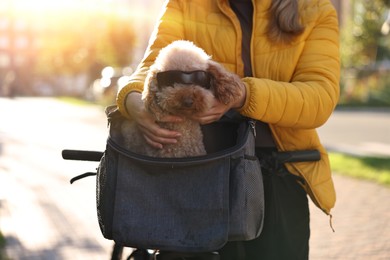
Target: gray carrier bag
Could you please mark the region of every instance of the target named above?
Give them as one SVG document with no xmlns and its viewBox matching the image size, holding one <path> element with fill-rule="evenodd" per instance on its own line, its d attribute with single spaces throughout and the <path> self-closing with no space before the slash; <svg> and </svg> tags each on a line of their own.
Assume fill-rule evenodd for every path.
<svg viewBox="0 0 390 260">
<path fill-rule="evenodd" d="M 250 240 L 259 236 L 263 223 L 264 205 L 262 175 L 259 162 L 254 153 L 254 136 L 248 120 L 222 120 L 203 127 L 205 143 L 208 154 L 204 156 L 184 158 L 154 158 L 133 153 L 123 148 L 120 126 L 124 119 L 116 108 L 111 107 L 106 111 L 109 123 L 109 134 L 106 149 L 98 167 L 97 178 L 97 210 L 99 224 L 104 237 L 114 241 L 119 245 L 136 248 L 153 249 L 181 252 L 204 252 L 217 250 L 229 241 Z"/>
</svg>

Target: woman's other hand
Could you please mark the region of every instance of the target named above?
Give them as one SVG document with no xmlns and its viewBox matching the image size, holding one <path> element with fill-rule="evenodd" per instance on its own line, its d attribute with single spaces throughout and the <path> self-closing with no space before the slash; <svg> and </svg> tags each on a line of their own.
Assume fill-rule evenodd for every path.
<svg viewBox="0 0 390 260">
<path fill-rule="evenodd" d="M 165 144 L 172 144 L 177 142 L 177 138 L 181 137 L 181 133 L 173 131 L 160 127 L 156 120 L 152 114 L 145 110 L 144 104 L 141 98 L 141 94 L 137 92 L 132 92 L 127 96 L 126 103 L 126 107 L 129 114 L 132 119 L 135 120 L 145 139 L 148 144 L 158 149 L 162 149 Z M 177 116 L 168 115 L 158 120 L 161 122 L 179 122 L 183 120 Z"/>
<path fill-rule="evenodd" d="M 204 112 L 195 114 L 191 117 L 192 119 L 197 121 L 201 124 L 208 124 L 219 120 L 225 113 L 231 109 L 237 109 L 241 108 L 244 104 L 246 99 L 246 87 L 244 83 L 243 82 L 240 86 L 241 91 L 241 95 L 236 98 L 233 102 L 227 104 L 221 103 L 218 99 L 214 99 L 210 109 Z"/>
</svg>

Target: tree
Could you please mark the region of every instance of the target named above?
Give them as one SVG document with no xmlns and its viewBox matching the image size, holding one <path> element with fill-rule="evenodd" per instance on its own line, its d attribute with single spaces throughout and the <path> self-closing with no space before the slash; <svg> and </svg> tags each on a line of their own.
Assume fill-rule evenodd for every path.
<svg viewBox="0 0 390 260">
<path fill-rule="evenodd" d="M 352 0 L 352 6 L 351 15 L 341 30 L 341 58 L 343 70 L 341 81 L 341 92 L 340 103 L 354 104 L 389 105 L 389 98 L 390 92 L 389 85 L 390 79 L 385 64 L 380 62 L 386 60 L 390 60 L 390 35 L 383 35 L 381 31 L 383 23 L 385 22 L 390 0 Z"/>
<path fill-rule="evenodd" d="M 98 46 L 100 52 L 97 55 L 98 59 L 107 64 L 120 67 L 128 66 L 131 59 L 135 41 L 136 35 L 133 29 L 129 25 L 129 21 L 123 18 L 119 17 L 113 17 L 107 21 L 106 26 L 105 32 L 100 39 Z"/>
<path fill-rule="evenodd" d="M 388 7 L 390 7 L 390 0 L 382 0 L 383 4 Z"/>
<path fill-rule="evenodd" d="M 381 27 L 385 19 L 385 6 L 390 4 L 390 0 L 353 0 L 353 8 L 351 17 L 347 22 L 341 33 L 342 61 L 344 67 L 358 67 L 365 66 L 390 57 L 389 39 L 381 34 Z"/>
</svg>

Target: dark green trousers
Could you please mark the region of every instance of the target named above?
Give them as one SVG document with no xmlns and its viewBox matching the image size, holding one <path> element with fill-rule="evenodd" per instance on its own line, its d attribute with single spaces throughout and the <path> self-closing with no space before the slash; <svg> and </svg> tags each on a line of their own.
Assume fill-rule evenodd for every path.
<svg viewBox="0 0 390 260">
<path fill-rule="evenodd" d="M 219 252 L 222 260 L 303 260 L 308 259 L 310 230 L 309 221 L 309 211 L 307 195 L 303 188 L 299 185 L 297 177 L 289 173 L 282 174 L 270 173 L 263 169 L 265 200 L 265 214 L 263 230 L 260 236 L 256 239 L 250 241 L 238 242 L 228 242 Z"/>
</svg>

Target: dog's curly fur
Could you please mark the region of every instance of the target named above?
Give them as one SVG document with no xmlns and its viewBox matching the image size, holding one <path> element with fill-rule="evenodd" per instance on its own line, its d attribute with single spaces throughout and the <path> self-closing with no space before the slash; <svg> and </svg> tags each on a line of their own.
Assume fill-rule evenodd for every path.
<svg viewBox="0 0 390 260">
<path fill-rule="evenodd" d="M 198 156 L 206 154 L 201 128 L 198 122 L 188 119 L 188 116 L 199 112 L 203 112 L 208 110 L 214 98 L 225 104 L 232 102 L 241 95 L 241 91 L 240 84 L 243 84 L 238 76 L 229 72 L 220 64 L 212 60 L 210 56 L 201 49 L 189 41 L 180 40 L 171 43 L 166 47 L 161 50 L 154 63 L 150 68 L 146 79 L 142 96 L 147 111 L 154 115 L 158 124 L 164 128 L 174 130 L 180 132 L 181 136 L 176 144 L 168 144 L 164 145 L 163 149 L 157 149 L 152 147 L 146 143 L 142 134 L 134 121 L 126 121 L 122 126 L 122 133 L 124 136 L 126 148 L 136 153 L 156 157 L 183 157 Z M 212 80 L 210 89 L 206 89 L 201 86 L 193 84 L 183 84 L 175 83 L 171 86 L 157 87 L 156 73 L 170 70 L 191 71 L 200 70 L 208 72 L 212 75 Z M 159 122 L 162 117 L 168 114 L 181 116 L 184 120 L 179 123 L 167 123 Z"/>
</svg>

